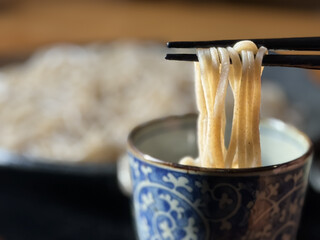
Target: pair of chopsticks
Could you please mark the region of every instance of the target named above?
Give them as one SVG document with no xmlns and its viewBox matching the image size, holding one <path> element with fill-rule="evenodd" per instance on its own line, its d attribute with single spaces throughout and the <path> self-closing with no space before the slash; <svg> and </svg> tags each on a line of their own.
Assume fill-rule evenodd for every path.
<svg viewBox="0 0 320 240">
<path fill-rule="evenodd" d="M 251 40 L 257 45 L 257 47 L 263 46 L 271 50 L 277 51 L 281 50 L 300 51 L 320 51 L 320 37 L 301 37 L 299 38 L 285 38 L 255 39 Z M 264 57 L 262 64 L 264 66 L 270 66 L 293 67 L 311 69 L 320 69 L 320 55 L 311 55 L 289 54 L 269 54 Z M 199 48 L 220 47 L 224 47 L 231 46 L 244 39 L 235 39 L 233 40 L 202 41 L 186 41 L 168 42 L 167 45 L 168 48 Z M 188 61 L 198 61 L 197 54 L 167 54 L 165 59 L 169 60 Z"/>
</svg>

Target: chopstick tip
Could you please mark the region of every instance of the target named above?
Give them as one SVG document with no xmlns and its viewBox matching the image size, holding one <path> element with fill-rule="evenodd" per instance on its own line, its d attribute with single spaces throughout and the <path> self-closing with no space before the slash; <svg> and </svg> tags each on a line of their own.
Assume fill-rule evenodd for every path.
<svg viewBox="0 0 320 240">
<path fill-rule="evenodd" d="M 167 42 L 166 46 L 167 44 L 167 48 L 174 48 L 175 46 L 175 42 Z"/>
</svg>

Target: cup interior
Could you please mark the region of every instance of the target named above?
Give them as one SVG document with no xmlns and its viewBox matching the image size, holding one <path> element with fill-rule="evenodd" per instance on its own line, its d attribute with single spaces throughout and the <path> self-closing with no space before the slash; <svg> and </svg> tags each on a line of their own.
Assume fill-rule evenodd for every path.
<svg viewBox="0 0 320 240">
<path fill-rule="evenodd" d="M 178 163 L 180 159 L 186 156 L 197 157 L 198 153 L 197 146 L 197 132 L 196 134 L 197 119 L 197 115 L 186 115 L 177 117 L 170 117 L 160 120 L 153 121 L 135 129 L 132 133 L 129 138 L 131 142 L 135 147 L 137 151 L 141 153 L 146 158 L 150 160 L 164 161 L 174 163 Z M 262 159 L 262 166 L 267 166 L 276 165 L 288 162 L 298 158 L 305 154 L 311 148 L 311 142 L 304 134 L 295 128 L 280 121 L 275 119 L 268 119 L 261 121 L 260 126 L 261 151 Z"/>
</svg>

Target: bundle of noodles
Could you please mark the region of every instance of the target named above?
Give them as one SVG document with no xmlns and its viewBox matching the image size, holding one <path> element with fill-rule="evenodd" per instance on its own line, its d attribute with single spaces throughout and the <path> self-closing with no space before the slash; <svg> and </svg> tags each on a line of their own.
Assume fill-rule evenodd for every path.
<svg viewBox="0 0 320 240">
<path fill-rule="evenodd" d="M 240 168 L 261 166 L 260 134 L 259 131 L 260 111 L 262 60 L 267 51 L 264 47 L 257 48 L 253 42 L 249 41 L 242 41 L 237 43 L 234 47 L 222 48 L 198 49 L 198 54 L 199 63 L 195 63 L 195 78 L 196 100 L 199 112 L 198 123 L 198 141 L 199 157 L 196 159 L 186 157 L 180 161 L 181 164 L 214 168 L 225 168 L 238 167 Z M 234 103 L 232 129 L 228 148 L 225 147 L 225 127 L 226 123 L 225 110 L 225 103 L 228 81 L 233 93 Z"/>
</svg>

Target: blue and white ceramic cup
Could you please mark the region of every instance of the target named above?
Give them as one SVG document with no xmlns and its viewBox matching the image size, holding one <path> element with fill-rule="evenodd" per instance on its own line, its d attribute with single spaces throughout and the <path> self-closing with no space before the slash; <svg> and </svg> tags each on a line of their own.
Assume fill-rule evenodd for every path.
<svg viewBox="0 0 320 240">
<path fill-rule="evenodd" d="M 196 128 L 196 115 L 185 115 L 156 120 L 137 127 L 130 134 L 128 144 L 133 191 L 133 202 L 136 228 L 139 239 L 171 239 L 203 240 L 208 239 L 240 239 L 249 240 L 253 239 L 266 240 L 276 239 L 278 240 L 295 239 L 305 195 L 312 155 L 312 144 L 306 136 L 295 128 L 277 120 L 267 120 L 261 123 L 260 129 L 261 133 L 262 156 L 263 166 L 258 168 L 238 169 L 209 169 L 179 165 L 178 160 L 187 155 L 197 157 Z"/>
</svg>

